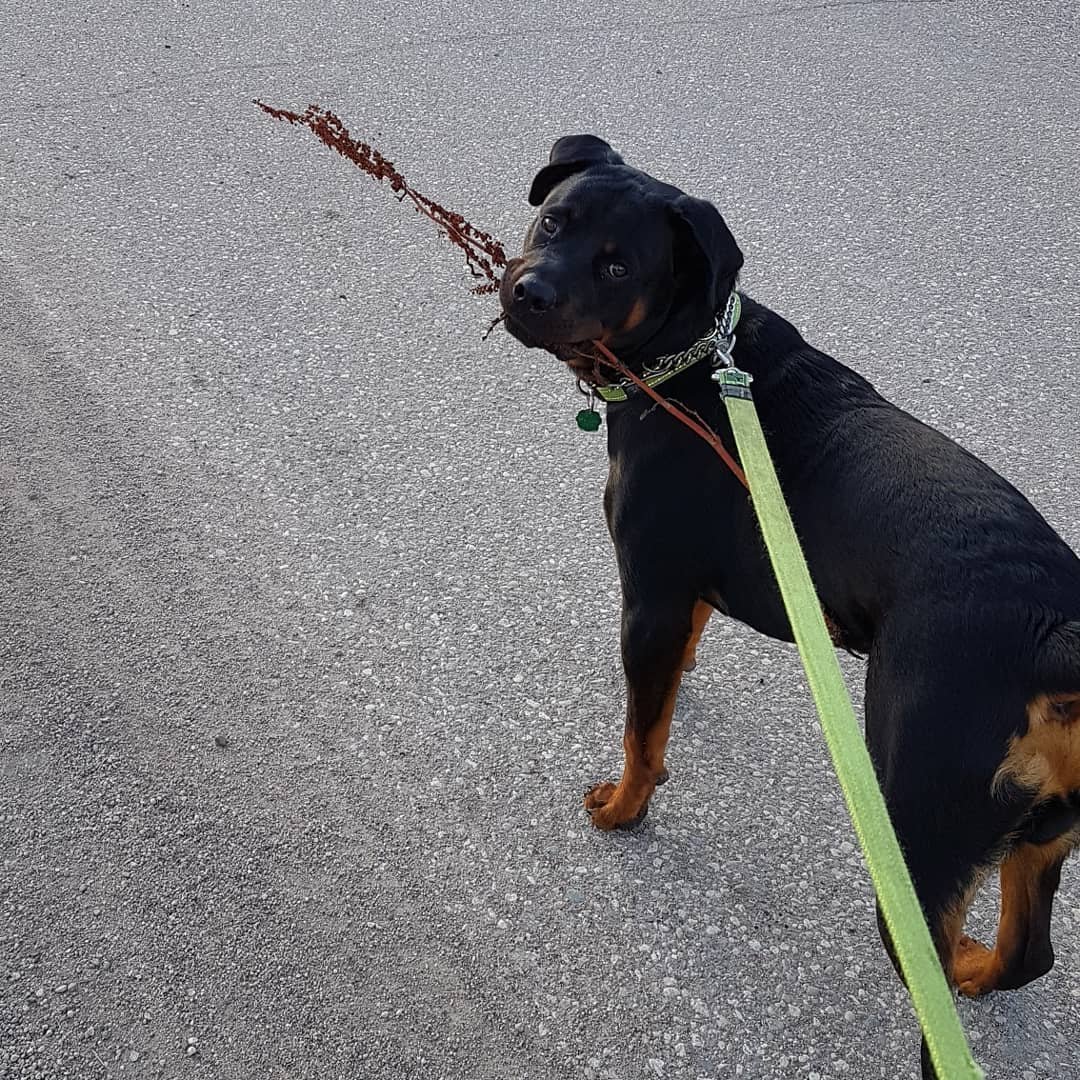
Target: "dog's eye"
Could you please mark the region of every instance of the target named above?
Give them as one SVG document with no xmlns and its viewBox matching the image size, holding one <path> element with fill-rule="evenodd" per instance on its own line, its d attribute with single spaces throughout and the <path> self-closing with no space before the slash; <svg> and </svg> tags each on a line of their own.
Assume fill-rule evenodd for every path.
<svg viewBox="0 0 1080 1080">
<path fill-rule="evenodd" d="M 626 265 L 618 262 L 614 262 L 608 265 L 608 272 L 612 278 L 616 278 L 616 279 L 625 277 L 628 271 Z"/>
<path fill-rule="evenodd" d="M 556 232 L 558 225 L 555 219 L 549 215 L 545 215 L 540 219 L 540 224 L 543 231 L 549 234 Z"/>
</svg>

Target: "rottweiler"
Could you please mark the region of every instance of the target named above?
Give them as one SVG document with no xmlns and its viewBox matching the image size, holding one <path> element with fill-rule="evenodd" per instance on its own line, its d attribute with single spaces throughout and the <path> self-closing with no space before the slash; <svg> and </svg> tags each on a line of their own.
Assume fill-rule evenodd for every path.
<svg viewBox="0 0 1080 1080">
<path fill-rule="evenodd" d="M 607 400 L 609 470 L 603 503 L 622 581 L 621 651 L 627 686 L 623 774 L 617 783 L 598 783 L 584 798 L 593 823 L 603 831 L 639 823 L 656 786 L 667 778 L 664 760 L 677 690 L 707 620 L 714 609 L 780 641 L 794 640 L 747 492 L 704 441 L 600 364 L 596 340 L 685 409 L 705 421 L 735 456 L 734 442 L 704 343 L 738 295 L 742 311 L 727 350 L 735 365 L 750 373 L 758 412 L 823 607 L 840 644 L 867 657 L 866 742 L 946 973 L 967 996 L 1023 986 L 1051 969 L 1050 916 L 1064 860 L 1080 841 L 1080 560 L 1022 494 L 971 453 L 881 397 L 865 378 L 807 343 L 791 323 L 736 288 L 744 255 L 716 207 L 630 166 L 601 138 L 579 134 L 559 139 L 532 183 L 528 202 L 539 209 L 519 258 L 510 260 L 499 293 L 507 328 L 520 343 L 550 352 Z M 989 949 L 963 934 L 966 912 L 983 877 L 1000 864 L 1002 902 L 996 944 Z"/>
</svg>

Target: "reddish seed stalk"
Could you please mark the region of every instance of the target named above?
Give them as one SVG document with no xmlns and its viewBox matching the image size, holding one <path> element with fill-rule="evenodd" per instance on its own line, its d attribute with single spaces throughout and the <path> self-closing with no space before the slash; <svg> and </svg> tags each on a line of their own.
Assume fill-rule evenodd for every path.
<svg viewBox="0 0 1080 1080">
<path fill-rule="evenodd" d="M 390 161 L 368 144 L 352 138 L 342 122 L 336 115 L 316 105 L 310 105 L 303 114 L 270 106 L 256 100 L 255 104 L 273 118 L 308 127 L 322 142 L 379 181 L 387 180 L 400 200 L 409 199 L 417 211 L 432 220 L 465 255 L 470 272 L 474 277 L 487 279 L 471 291 L 480 294 L 497 292 L 501 281 L 496 269 L 506 266 L 506 256 L 502 245 L 491 235 L 473 226 L 460 214 L 445 208 L 411 187 Z"/>
<path fill-rule="evenodd" d="M 416 210 L 431 219 L 453 243 L 464 251 L 470 273 L 488 280 L 472 289 L 477 294 L 497 292 L 501 280 L 495 269 L 506 266 L 505 250 L 495 238 L 470 224 L 461 214 L 448 210 L 411 187 L 390 161 L 368 144 L 352 138 L 337 115 L 312 104 L 302 114 L 270 106 L 256 100 L 255 104 L 273 118 L 308 127 L 321 141 L 379 181 L 387 180 L 400 200 L 409 199 Z M 610 366 L 619 372 L 710 445 L 745 487 L 747 482 L 743 472 L 711 429 L 665 399 L 626 366 L 601 341 L 593 341 Z"/>
</svg>

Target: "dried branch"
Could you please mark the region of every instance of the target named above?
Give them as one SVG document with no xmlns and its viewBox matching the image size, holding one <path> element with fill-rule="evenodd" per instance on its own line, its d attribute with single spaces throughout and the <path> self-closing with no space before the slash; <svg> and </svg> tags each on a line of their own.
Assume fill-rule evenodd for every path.
<svg viewBox="0 0 1080 1080">
<path fill-rule="evenodd" d="M 409 199 L 417 211 L 432 220 L 446 235 L 450 241 L 464 251 L 470 272 L 474 277 L 487 279 L 471 291 L 480 294 L 497 292 L 501 280 L 496 269 L 506 266 L 506 256 L 502 245 L 491 235 L 473 226 L 460 214 L 445 208 L 411 187 L 390 161 L 368 144 L 354 139 L 336 115 L 316 105 L 310 105 L 303 114 L 273 107 L 256 100 L 256 105 L 273 118 L 308 127 L 321 141 L 379 181 L 387 181 L 400 200 Z"/>
</svg>

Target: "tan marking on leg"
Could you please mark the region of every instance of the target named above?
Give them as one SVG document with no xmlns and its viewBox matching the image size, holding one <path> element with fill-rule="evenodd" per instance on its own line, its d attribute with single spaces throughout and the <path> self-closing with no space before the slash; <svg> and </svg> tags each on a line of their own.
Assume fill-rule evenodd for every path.
<svg viewBox="0 0 1080 1080">
<path fill-rule="evenodd" d="M 942 965 L 947 974 L 951 973 L 955 961 L 956 951 L 963 938 L 963 930 L 970 907 L 979 889 L 993 867 L 979 868 L 963 892 L 939 919 L 934 937 Z"/>
<path fill-rule="evenodd" d="M 1001 866 L 1001 905 L 997 941 L 993 952 L 979 941 L 965 935 L 958 936 L 952 955 L 951 979 L 962 994 L 973 997 L 982 995 L 996 988 L 1004 965 L 1004 958 L 1015 950 L 1017 937 L 1027 923 L 1028 913 L 1027 890 L 1014 870 L 1015 860 L 1011 855 Z"/>
<path fill-rule="evenodd" d="M 710 604 L 703 600 L 698 600 L 693 611 L 691 635 L 684 653 L 682 668 L 684 672 L 691 672 L 696 666 L 696 649 L 703 631 L 714 609 Z"/>
<path fill-rule="evenodd" d="M 828 634 L 833 645 L 837 648 L 845 648 L 844 632 L 830 617 L 823 609 L 823 616 Z"/>
<path fill-rule="evenodd" d="M 958 935 L 951 959 L 951 977 L 961 992 L 971 997 L 1022 984 L 1043 973 L 1029 954 L 1029 948 L 1050 950 L 1046 930 L 1057 877 L 1048 878 L 1052 868 L 1076 843 L 1076 834 L 1068 834 L 1046 845 L 1019 844 L 1001 864 L 1001 908 L 994 950 L 965 935 Z M 1080 788 L 1080 694 L 1039 694 L 1027 707 L 1027 731 L 1009 740 L 1008 751 L 992 780 L 992 791 L 999 793 L 1010 784 L 1030 792 L 1033 802 L 1066 796 Z"/>
<path fill-rule="evenodd" d="M 605 783 L 596 786 L 585 797 L 585 808 L 591 811 L 593 824 L 604 831 L 627 825 L 639 817 L 656 787 L 657 781 L 665 772 L 664 757 L 682 673 L 676 671 L 673 683 L 664 699 L 660 715 L 642 741 L 628 728 L 624 733 L 624 770 L 618 784 Z"/>
<path fill-rule="evenodd" d="M 1068 854 L 1075 842 L 1075 836 L 1066 836 L 1046 845 L 1021 844 L 1005 858 L 1001 867 L 1001 904 L 998 930 L 993 951 L 967 936 L 960 937 L 954 950 L 951 976 L 961 993 L 975 997 L 1000 989 L 1022 985 L 1042 974 L 1043 969 L 1029 969 L 1029 945 L 1039 945 L 1034 936 L 1046 939 L 1050 910 L 1057 879 L 1055 873 L 1049 889 L 1044 887 L 1043 875 Z"/>
</svg>

